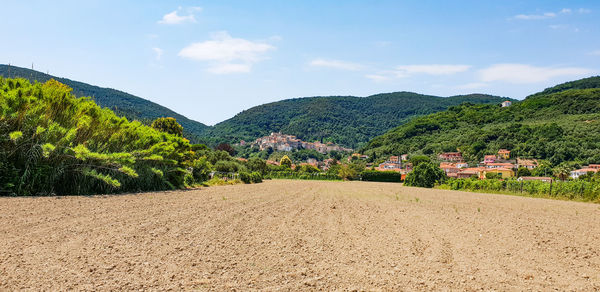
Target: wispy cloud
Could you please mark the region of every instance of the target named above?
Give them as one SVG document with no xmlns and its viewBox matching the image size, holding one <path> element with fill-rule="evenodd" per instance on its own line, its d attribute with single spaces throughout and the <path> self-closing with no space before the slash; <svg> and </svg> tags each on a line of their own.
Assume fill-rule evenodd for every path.
<svg viewBox="0 0 600 292">
<path fill-rule="evenodd" d="M 363 66 L 357 63 L 328 59 L 315 59 L 310 62 L 309 65 L 313 67 L 322 67 L 351 71 L 357 71 L 363 68 Z"/>
<path fill-rule="evenodd" d="M 583 8 L 579 8 L 577 11 L 578 13 L 583 14 L 591 13 L 591 10 L 589 9 Z"/>
<path fill-rule="evenodd" d="M 510 83 L 523 84 L 543 82 L 557 77 L 570 76 L 584 76 L 593 73 L 593 70 L 579 67 L 540 67 L 523 64 L 497 64 L 478 71 L 481 82 L 488 82 L 501 81 Z"/>
<path fill-rule="evenodd" d="M 552 12 L 545 12 L 547 13 L 539 14 L 523 14 L 515 15 L 514 17 L 515 19 L 524 20 L 539 20 L 553 18 L 557 16 L 557 14 Z"/>
<path fill-rule="evenodd" d="M 396 67 L 396 76 L 401 77 L 408 76 L 416 74 L 441 75 L 449 75 L 467 71 L 471 66 L 467 65 L 460 65 L 438 64 L 429 64 L 425 65 L 404 65 Z"/>
<path fill-rule="evenodd" d="M 564 8 L 557 12 L 548 12 L 536 14 L 520 14 L 516 15 L 512 18 L 522 20 L 541 20 L 554 18 L 562 14 L 571 14 L 573 13 L 573 9 L 569 8 Z M 589 13 L 592 11 L 584 8 L 580 8 L 574 11 L 578 12 L 576 13 L 583 14 Z"/>
<path fill-rule="evenodd" d="M 563 29 L 568 28 L 566 27 L 568 26 L 559 24 L 555 24 L 553 25 L 549 25 L 548 27 L 555 30 Z"/>
<path fill-rule="evenodd" d="M 155 47 L 153 48 L 152 49 L 155 55 L 155 59 L 159 62 L 164 52 L 161 48 Z"/>
<path fill-rule="evenodd" d="M 568 8 L 564 8 L 559 12 L 564 14 L 568 14 L 572 13 L 572 9 Z"/>
<path fill-rule="evenodd" d="M 588 54 L 596 56 L 600 56 L 600 50 L 596 50 L 591 52 Z"/>
<path fill-rule="evenodd" d="M 169 25 L 187 23 L 185 22 L 196 23 L 195 13 L 200 11 L 203 9 L 200 7 L 191 7 L 184 9 L 180 6 L 178 9 L 165 15 L 164 15 L 162 19 L 157 22 L 160 24 L 171 24 Z M 180 15 L 180 13 L 185 13 L 188 15 Z"/>
<path fill-rule="evenodd" d="M 416 75 L 432 75 L 434 76 L 451 75 L 468 71 L 471 67 L 470 65 L 454 64 L 419 64 L 417 65 L 401 65 L 389 70 L 384 70 L 374 73 L 365 75 L 365 78 L 378 82 L 381 82 L 393 79 L 407 78 Z"/>
<path fill-rule="evenodd" d="M 209 64 L 208 72 L 219 74 L 238 73 L 246 73 L 251 71 L 252 65 L 266 58 L 265 54 L 269 51 L 277 49 L 270 44 L 261 42 L 255 42 L 240 38 L 232 38 L 227 31 L 213 33 L 210 40 L 193 43 L 182 49 L 178 54 L 180 57 L 197 61 L 208 62 Z"/>
</svg>

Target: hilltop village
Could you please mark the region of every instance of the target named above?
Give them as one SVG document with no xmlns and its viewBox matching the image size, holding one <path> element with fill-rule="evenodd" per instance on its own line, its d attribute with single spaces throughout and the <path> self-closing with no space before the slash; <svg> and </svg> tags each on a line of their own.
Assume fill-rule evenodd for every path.
<svg viewBox="0 0 600 292">
<path fill-rule="evenodd" d="M 281 132 L 272 132 L 269 136 L 265 136 L 257 139 L 250 146 L 257 147 L 262 151 L 271 148 L 278 151 L 290 151 L 298 149 L 312 149 L 317 151 L 320 153 L 325 154 L 329 152 L 336 151 L 351 152 L 352 149 L 342 147 L 331 142 L 323 143 L 319 141 L 311 142 L 306 142 L 299 139 L 295 136 L 282 134 Z M 240 145 L 243 146 L 247 143 L 241 140 Z"/>
</svg>

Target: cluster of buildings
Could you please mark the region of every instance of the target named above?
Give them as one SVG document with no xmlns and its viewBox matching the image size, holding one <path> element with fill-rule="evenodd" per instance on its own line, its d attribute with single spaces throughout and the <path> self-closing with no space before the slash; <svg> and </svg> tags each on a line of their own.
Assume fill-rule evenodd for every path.
<svg viewBox="0 0 600 292">
<path fill-rule="evenodd" d="M 600 164 L 591 164 L 586 167 L 580 169 L 574 170 L 570 172 L 570 177 L 574 179 L 576 179 L 583 175 L 584 175 L 591 172 L 594 173 L 600 171 Z"/>
<path fill-rule="evenodd" d="M 279 132 L 277 133 L 274 132 L 267 136 L 256 139 L 252 146 L 257 146 L 261 151 L 270 148 L 277 151 L 291 151 L 295 149 L 313 149 L 324 154 L 333 151 L 339 151 L 350 152 L 352 149 L 342 147 L 331 142 L 323 143 L 318 141 L 312 142 L 306 142 L 299 139 L 296 136 L 283 134 Z"/>
<path fill-rule="evenodd" d="M 438 156 L 443 162 L 440 163 L 440 168 L 445 171 L 448 177 L 461 178 L 477 177 L 481 179 L 485 179 L 488 173 L 495 173 L 499 177 L 503 178 L 514 177 L 516 169 L 523 168 L 532 170 L 538 167 L 538 161 L 535 159 L 524 159 L 518 158 L 515 160 L 510 160 L 510 151 L 506 149 L 500 149 L 496 155 L 485 155 L 483 161 L 476 167 L 470 167 L 462 161 L 462 156 L 460 152 L 453 152 L 443 153 Z M 600 164 L 591 164 L 583 168 L 571 171 L 569 177 L 576 179 L 583 175 L 590 173 L 595 173 L 600 171 Z M 529 180 L 552 181 L 551 177 L 521 177 L 520 180 Z"/>
<path fill-rule="evenodd" d="M 483 160 L 475 167 L 471 167 L 463 161 L 461 152 L 455 152 L 443 153 L 438 156 L 441 161 L 440 168 L 445 171 L 448 177 L 457 178 L 465 178 L 476 177 L 480 179 L 485 179 L 489 173 L 495 174 L 498 177 L 504 178 L 515 177 L 515 169 L 522 167 L 524 167 L 531 170 L 537 167 L 538 163 L 536 159 L 522 159 L 510 160 L 510 151 L 506 149 L 500 149 L 496 155 L 485 155 Z"/>
</svg>

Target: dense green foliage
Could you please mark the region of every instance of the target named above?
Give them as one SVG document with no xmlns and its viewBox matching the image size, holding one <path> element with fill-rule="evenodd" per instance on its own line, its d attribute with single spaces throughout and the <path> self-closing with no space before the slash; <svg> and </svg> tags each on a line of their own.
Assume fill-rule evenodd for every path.
<svg viewBox="0 0 600 292">
<path fill-rule="evenodd" d="M 250 172 L 252 173 L 244 172 L 240 172 L 239 174 L 240 180 L 244 183 L 248 184 L 253 183 L 258 183 L 262 182 L 262 174 L 258 172 Z"/>
<path fill-rule="evenodd" d="M 547 89 L 542 93 L 530 96 L 521 102 L 515 102 L 512 106 L 504 108 L 497 105 L 462 105 L 450 107 L 448 110 L 417 118 L 372 140 L 362 151 L 373 159 L 401 154 L 418 154 L 433 155 L 443 152 L 460 150 L 467 161 L 480 162 L 484 154 L 493 154 L 502 148 L 511 149 L 513 157 L 528 157 L 548 160 L 554 166 L 566 161 L 577 161 L 582 164 L 600 162 L 600 88 L 588 88 L 600 84 L 600 77 L 592 77 Z"/>
<path fill-rule="evenodd" d="M 167 118 L 159 118 L 152 122 L 151 127 L 162 132 L 164 132 L 177 136 L 182 137 L 183 135 L 183 128 L 174 118 L 170 117 L 165 117 Z"/>
<path fill-rule="evenodd" d="M 405 185 L 410 186 L 431 188 L 438 184 L 443 183 L 447 177 L 443 170 L 442 170 L 435 164 L 428 162 L 422 162 L 414 168 L 412 172 L 408 173 L 405 180 Z"/>
<path fill-rule="evenodd" d="M 380 94 L 367 97 L 339 96 L 302 98 L 284 100 L 254 107 L 240 113 L 234 117 L 218 124 L 212 129 L 206 132 L 205 137 L 212 139 L 216 142 L 232 142 L 242 140 L 250 141 L 273 132 L 279 132 L 294 135 L 305 141 L 329 141 L 349 147 L 357 147 L 371 138 L 384 133 L 388 130 L 405 122 L 412 117 L 431 113 L 443 110 L 453 105 L 457 105 L 465 102 L 498 104 L 506 98 L 477 94 L 444 98 L 407 92 L 395 92 L 397 93 Z"/>
<path fill-rule="evenodd" d="M 7 78 L 19 77 L 27 79 L 31 82 L 37 81 L 42 83 L 52 79 L 54 79 L 72 88 L 73 92 L 76 96 L 90 96 L 99 106 L 108 108 L 112 110 L 116 113 L 124 116 L 129 120 L 139 120 L 147 124 L 160 117 L 173 117 L 185 128 L 185 136 L 193 141 L 197 141 L 199 136 L 201 136 L 209 127 L 201 123 L 189 119 L 163 106 L 157 104 L 145 99 L 117 90 L 108 88 L 104 88 L 64 78 L 57 77 L 29 69 L 12 66 L 0 65 L 0 76 Z"/>
<path fill-rule="evenodd" d="M 600 202 L 600 181 L 596 180 L 586 180 L 554 181 L 552 184 L 547 182 L 537 181 L 500 180 L 491 179 L 487 180 L 469 179 L 450 179 L 439 187 L 443 189 L 460 190 L 499 192 L 504 192 L 531 196 L 557 198 L 564 199 L 596 202 Z"/>
<path fill-rule="evenodd" d="M 388 182 L 401 182 L 402 180 L 401 175 L 399 172 L 393 171 L 382 171 L 370 170 L 366 170 L 361 173 L 361 180 L 365 181 Z"/>
<path fill-rule="evenodd" d="M 268 173 L 266 177 L 270 179 L 288 179 L 311 180 L 331 180 L 333 181 L 340 180 L 339 176 L 335 174 L 323 173 L 306 173 L 287 171 L 274 171 Z"/>
<path fill-rule="evenodd" d="M 54 80 L 33 85 L 25 79 L 5 79 L 0 76 L 0 194 L 36 195 L 51 194 L 69 195 L 74 194 L 88 194 L 175 189 L 189 186 L 208 179 L 211 169 L 221 166 L 238 171 L 246 168 L 223 151 L 212 151 L 202 145 L 191 145 L 186 138 L 156 130 L 137 121 L 130 122 L 125 118 L 116 116 L 111 110 L 99 107 L 89 98 L 78 98 L 71 93 L 72 89 Z"/>
</svg>

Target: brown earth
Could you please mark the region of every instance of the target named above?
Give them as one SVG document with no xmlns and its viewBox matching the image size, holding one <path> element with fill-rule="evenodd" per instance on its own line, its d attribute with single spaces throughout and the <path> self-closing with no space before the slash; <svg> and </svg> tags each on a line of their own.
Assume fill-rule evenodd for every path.
<svg viewBox="0 0 600 292">
<path fill-rule="evenodd" d="M 191 191 L 84 197 L 0 198 L 0 290 L 214 290 L 518 290 L 600 290 L 600 206 L 593 204 L 498 195 L 402 187 L 398 184 L 355 182 L 325 182 L 276 180 L 254 185 L 241 185 L 205 188 Z"/>
</svg>

